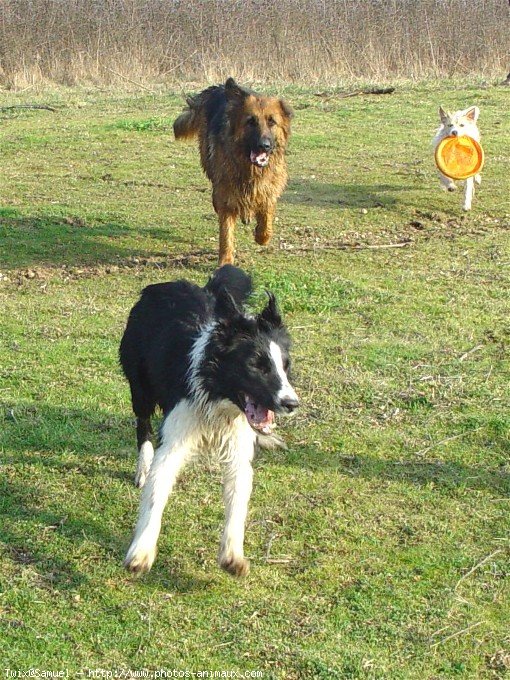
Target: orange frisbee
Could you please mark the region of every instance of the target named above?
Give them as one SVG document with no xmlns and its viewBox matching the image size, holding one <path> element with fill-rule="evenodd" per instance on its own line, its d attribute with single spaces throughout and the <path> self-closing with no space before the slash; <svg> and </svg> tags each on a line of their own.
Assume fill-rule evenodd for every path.
<svg viewBox="0 0 510 680">
<path fill-rule="evenodd" d="M 459 180 L 463 180 L 473 176 L 480 172 L 484 163 L 484 153 L 480 144 L 474 139 L 468 136 L 448 136 L 441 141 L 436 148 L 435 155 L 436 164 L 441 173 L 452 179 Z"/>
</svg>

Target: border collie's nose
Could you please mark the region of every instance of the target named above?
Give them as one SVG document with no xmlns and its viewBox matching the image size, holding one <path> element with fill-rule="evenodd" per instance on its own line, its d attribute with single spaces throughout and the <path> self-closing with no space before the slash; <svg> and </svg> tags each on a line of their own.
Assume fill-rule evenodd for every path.
<svg viewBox="0 0 510 680">
<path fill-rule="evenodd" d="M 451 135 L 456 136 L 458 136 L 458 131 L 454 129 L 451 131 Z"/>
<path fill-rule="evenodd" d="M 293 411 L 299 406 L 299 402 L 297 398 L 291 397 L 286 397 L 282 399 L 280 403 L 282 408 L 283 408 L 289 412 L 289 413 Z"/>
</svg>

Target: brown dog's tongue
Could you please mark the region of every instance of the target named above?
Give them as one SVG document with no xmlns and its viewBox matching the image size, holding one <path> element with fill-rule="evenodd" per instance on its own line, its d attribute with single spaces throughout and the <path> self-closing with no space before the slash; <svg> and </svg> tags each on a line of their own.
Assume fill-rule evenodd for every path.
<svg viewBox="0 0 510 680">
<path fill-rule="evenodd" d="M 269 155 L 265 152 L 258 153 L 254 151 L 252 151 L 250 155 L 250 159 L 252 163 L 256 164 L 261 167 L 266 166 L 269 160 Z"/>
</svg>

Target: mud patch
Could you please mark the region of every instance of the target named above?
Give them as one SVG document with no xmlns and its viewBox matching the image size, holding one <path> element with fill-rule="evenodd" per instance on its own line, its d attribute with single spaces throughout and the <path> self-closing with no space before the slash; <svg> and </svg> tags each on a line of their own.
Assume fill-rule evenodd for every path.
<svg viewBox="0 0 510 680">
<path fill-rule="evenodd" d="M 217 254 L 210 251 L 197 251 L 185 254 L 169 255 L 165 257 L 136 257 L 120 258 L 116 263 L 72 266 L 66 264 L 42 266 L 0 272 L 0 282 L 10 283 L 21 286 L 33 281 L 43 283 L 50 280 L 58 279 L 65 282 L 106 276 L 128 271 L 138 274 L 148 270 L 161 270 L 177 268 L 190 268 L 207 265 L 212 270 L 217 264 Z"/>
<path fill-rule="evenodd" d="M 453 217 L 443 214 L 417 210 L 409 221 L 376 232 L 348 231 L 333 239 L 322 236 L 319 229 L 308 227 L 295 227 L 293 237 L 280 237 L 278 249 L 287 251 L 291 254 L 300 254 L 305 252 L 336 251 L 382 250 L 396 248 L 404 248 L 434 239 L 448 241 L 467 236 L 487 236 L 496 230 L 501 231 L 510 230 L 510 220 L 483 216 L 475 223 L 464 216 Z"/>
</svg>

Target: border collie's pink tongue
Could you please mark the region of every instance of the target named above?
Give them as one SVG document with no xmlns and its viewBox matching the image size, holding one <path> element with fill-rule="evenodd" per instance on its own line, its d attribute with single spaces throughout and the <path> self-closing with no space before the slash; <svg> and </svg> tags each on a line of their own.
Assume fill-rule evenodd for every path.
<svg viewBox="0 0 510 680">
<path fill-rule="evenodd" d="M 259 430 L 266 434 L 270 434 L 274 421 L 274 412 L 264 407 L 257 404 L 247 396 L 246 398 L 245 413 L 249 423 L 254 429 Z"/>
<path fill-rule="evenodd" d="M 269 154 L 266 152 L 261 152 L 257 153 L 256 151 L 251 151 L 250 156 L 250 161 L 254 164 L 260 167 L 264 167 L 268 164 L 269 160 Z"/>
</svg>

